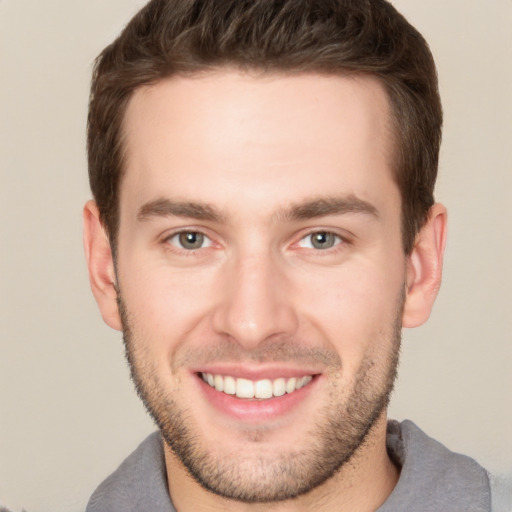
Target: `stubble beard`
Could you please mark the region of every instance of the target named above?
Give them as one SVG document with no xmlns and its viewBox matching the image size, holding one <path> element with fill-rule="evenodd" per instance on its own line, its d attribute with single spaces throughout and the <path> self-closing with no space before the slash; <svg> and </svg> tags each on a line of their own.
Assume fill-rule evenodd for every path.
<svg viewBox="0 0 512 512">
<path fill-rule="evenodd" d="M 329 479 L 348 463 L 358 450 L 362 450 L 369 433 L 387 407 L 393 388 L 398 366 L 404 298 L 400 296 L 391 332 L 378 341 L 390 347 L 381 376 L 376 371 L 377 361 L 370 355 L 365 357 L 355 377 L 355 384 L 349 397 L 343 401 L 339 400 L 340 391 L 335 385 L 331 386 L 329 404 L 319 411 L 316 421 L 306 437 L 304 447 L 292 449 L 285 453 L 266 453 L 262 450 L 257 450 L 258 456 L 246 457 L 245 453 L 232 452 L 219 456 L 206 446 L 187 407 L 179 402 L 160 385 L 151 364 L 138 349 L 140 344 L 122 298 L 118 294 L 118 301 L 122 322 L 126 356 L 135 388 L 145 407 L 159 428 L 164 440 L 173 453 L 202 487 L 222 497 L 247 503 L 277 502 L 294 498 L 307 493 Z M 265 434 L 258 428 L 246 432 L 249 442 L 258 443 Z M 337 363 L 333 362 L 333 372 L 337 371 Z M 334 358 L 339 362 L 339 356 L 335 353 Z"/>
</svg>

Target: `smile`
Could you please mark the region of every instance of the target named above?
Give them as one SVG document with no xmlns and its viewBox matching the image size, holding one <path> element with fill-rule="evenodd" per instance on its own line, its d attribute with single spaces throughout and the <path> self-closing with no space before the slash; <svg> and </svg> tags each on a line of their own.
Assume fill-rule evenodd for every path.
<svg viewBox="0 0 512 512">
<path fill-rule="evenodd" d="M 274 380 L 265 379 L 254 381 L 242 378 L 235 378 L 231 376 L 215 375 L 214 374 L 201 372 L 202 379 L 210 386 L 220 392 L 230 395 L 234 395 L 239 398 L 252 399 L 250 398 L 263 399 L 268 399 L 285 395 L 300 389 L 310 383 L 313 377 L 309 375 L 297 378 L 278 378 Z"/>
</svg>

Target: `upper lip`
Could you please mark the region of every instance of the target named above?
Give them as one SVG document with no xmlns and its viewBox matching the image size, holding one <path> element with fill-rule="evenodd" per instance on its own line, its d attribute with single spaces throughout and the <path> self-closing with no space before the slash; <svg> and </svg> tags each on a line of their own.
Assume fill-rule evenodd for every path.
<svg viewBox="0 0 512 512">
<path fill-rule="evenodd" d="M 316 369 L 305 367 L 294 367 L 286 364 L 264 365 L 225 364 L 213 364 L 191 369 L 193 373 L 209 373 L 215 375 L 230 376 L 236 378 L 242 378 L 255 381 L 266 379 L 273 380 L 280 378 L 284 378 L 301 377 L 311 375 L 315 375 L 322 372 Z"/>
</svg>

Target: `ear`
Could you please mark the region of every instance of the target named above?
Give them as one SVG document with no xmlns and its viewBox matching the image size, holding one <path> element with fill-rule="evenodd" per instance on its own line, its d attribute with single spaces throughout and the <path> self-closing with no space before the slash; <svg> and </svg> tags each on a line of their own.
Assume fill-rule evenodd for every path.
<svg viewBox="0 0 512 512">
<path fill-rule="evenodd" d="M 117 330 L 122 330 L 117 303 L 116 278 L 113 258 L 109 240 L 106 232 L 100 220 L 99 211 L 95 202 L 91 200 L 86 203 L 83 212 L 84 233 L 83 238 L 91 288 L 98 305 L 104 321 L 111 327 Z"/>
<path fill-rule="evenodd" d="M 418 233 L 413 250 L 407 259 L 407 277 L 406 300 L 404 309 L 403 322 L 403 327 L 416 327 L 422 324 L 428 319 L 441 284 L 443 258 L 446 240 L 447 215 L 446 208 L 441 204 L 437 203 L 431 208 L 428 221 Z"/>
</svg>

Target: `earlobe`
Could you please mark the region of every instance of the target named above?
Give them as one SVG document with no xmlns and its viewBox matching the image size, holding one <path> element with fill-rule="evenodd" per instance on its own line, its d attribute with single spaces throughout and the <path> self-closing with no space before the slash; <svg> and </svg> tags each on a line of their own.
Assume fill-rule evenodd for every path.
<svg viewBox="0 0 512 512">
<path fill-rule="evenodd" d="M 117 330 L 122 329 L 117 303 L 116 279 L 115 270 L 109 239 L 99 217 L 99 212 L 96 203 L 91 200 L 86 203 L 83 212 L 83 219 L 84 229 L 83 238 L 91 288 L 105 322 L 111 327 Z"/>
<path fill-rule="evenodd" d="M 420 231 L 417 236 L 413 250 L 407 260 L 406 300 L 404 309 L 403 322 L 403 327 L 416 327 L 422 324 L 428 319 L 441 284 L 443 260 L 446 238 L 447 216 L 446 208 L 442 204 L 436 203 L 430 210 L 429 219 Z"/>
</svg>

